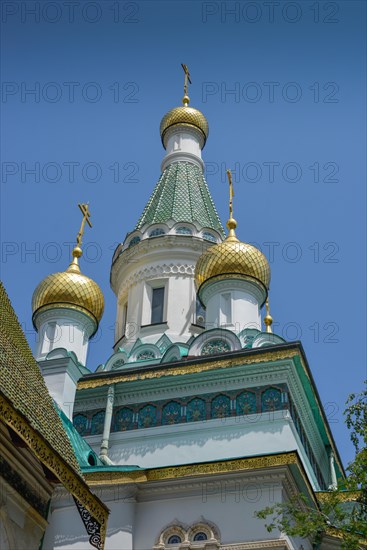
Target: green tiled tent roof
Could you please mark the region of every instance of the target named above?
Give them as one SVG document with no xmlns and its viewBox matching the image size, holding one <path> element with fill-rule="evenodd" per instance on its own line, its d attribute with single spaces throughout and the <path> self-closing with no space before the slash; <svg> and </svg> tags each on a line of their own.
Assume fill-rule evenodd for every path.
<svg viewBox="0 0 367 550">
<path fill-rule="evenodd" d="M 76 474 L 81 475 L 81 471 L 73 449 L 58 415 L 39 368 L 33 356 L 2 283 L 0 283 L 0 310 L 1 314 L 0 335 L 0 395 L 2 394 L 11 402 L 13 407 L 23 415 L 29 423 L 56 452 L 67 461 Z"/>
<path fill-rule="evenodd" d="M 164 223 L 171 219 L 177 222 L 196 222 L 205 227 L 211 228 L 219 232 L 223 237 L 225 236 L 223 228 L 209 191 L 207 183 L 199 167 L 189 162 L 176 162 L 169 165 L 162 174 L 135 228 L 140 230 L 145 224 Z"/>
</svg>

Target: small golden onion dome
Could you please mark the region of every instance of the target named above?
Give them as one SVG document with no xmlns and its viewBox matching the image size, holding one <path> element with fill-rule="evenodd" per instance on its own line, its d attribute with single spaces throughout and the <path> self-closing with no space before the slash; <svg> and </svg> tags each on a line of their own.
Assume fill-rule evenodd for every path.
<svg viewBox="0 0 367 550">
<path fill-rule="evenodd" d="M 196 265 L 195 274 L 195 281 L 198 291 L 205 282 L 214 277 L 229 278 L 236 278 L 240 277 L 256 279 L 268 290 L 270 282 L 270 267 L 266 258 L 259 249 L 253 246 L 239 241 L 235 234 L 236 221 L 232 218 L 226 223 L 230 233 L 227 238 L 221 243 L 210 247 L 206 251 L 199 259 Z"/>
<path fill-rule="evenodd" d="M 80 311 L 89 316 L 92 320 L 98 324 L 103 314 L 104 308 L 104 299 L 102 291 L 96 282 L 81 273 L 78 263 L 78 259 L 81 255 L 82 251 L 80 247 L 76 246 L 73 251 L 73 260 L 68 268 L 65 272 L 58 272 L 50 275 L 43 279 L 34 291 L 32 299 L 32 304 L 33 320 L 35 319 L 35 315 L 40 312 L 61 307 Z"/>
<path fill-rule="evenodd" d="M 208 122 L 204 115 L 198 110 L 188 106 L 189 97 L 184 96 L 184 105 L 172 109 L 163 116 L 160 126 L 160 132 L 163 145 L 165 147 L 164 137 L 168 129 L 176 125 L 194 127 L 198 129 L 203 134 L 203 146 L 204 148 L 209 132 Z M 186 104 L 185 102 L 185 98 L 187 98 Z"/>
<path fill-rule="evenodd" d="M 269 301 L 267 297 L 266 304 L 266 315 L 264 318 L 264 323 L 266 327 L 266 332 L 268 333 L 272 333 L 272 329 L 271 326 L 273 322 L 273 319 L 271 315 L 270 316 L 270 312 Z"/>
</svg>

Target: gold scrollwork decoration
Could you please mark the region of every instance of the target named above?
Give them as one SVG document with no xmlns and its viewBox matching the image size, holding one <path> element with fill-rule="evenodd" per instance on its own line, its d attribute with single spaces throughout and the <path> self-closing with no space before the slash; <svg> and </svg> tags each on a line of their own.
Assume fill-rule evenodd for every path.
<svg viewBox="0 0 367 550">
<path fill-rule="evenodd" d="M 15 410 L 6 398 L 0 394 L 0 416 L 5 424 L 9 426 L 27 445 L 33 453 L 50 471 L 54 473 L 64 487 L 68 491 L 81 502 L 88 511 L 101 525 L 101 530 L 102 540 L 104 540 L 106 529 L 108 514 L 108 509 L 89 489 L 85 481 L 73 470 L 29 423 L 19 412 Z"/>
</svg>

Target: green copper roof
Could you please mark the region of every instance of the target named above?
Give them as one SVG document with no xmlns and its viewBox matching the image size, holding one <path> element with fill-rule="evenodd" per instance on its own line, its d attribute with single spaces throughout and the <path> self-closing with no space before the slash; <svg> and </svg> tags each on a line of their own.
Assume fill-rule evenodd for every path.
<svg viewBox="0 0 367 550">
<path fill-rule="evenodd" d="M 55 403 L 55 407 L 61 419 L 63 426 L 65 430 L 76 455 L 79 464 L 82 469 L 91 465 L 91 463 L 97 466 L 102 466 L 103 464 L 95 453 L 89 445 L 77 431 L 72 423 L 62 410 Z"/>
<path fill-rule="evenodd" d="M 171 219 L 177 222 L 197 222 L 203 227 L 213 228 L 225 237 L 223 228 L 209 191 L 207 183 L 199 167 L 189 162 L 176 162 L 169 165 L 162 174 L 135 228 L 140 230 L 145 224 L 164 223 Z"/>
</svg>

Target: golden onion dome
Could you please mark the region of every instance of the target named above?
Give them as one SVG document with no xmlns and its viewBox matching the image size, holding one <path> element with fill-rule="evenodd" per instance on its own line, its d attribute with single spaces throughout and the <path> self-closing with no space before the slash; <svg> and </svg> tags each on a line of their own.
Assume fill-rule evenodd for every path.
<svg viewBox="0 0 367 550">
<path fill-rule="evenodd" d="M 231 217 L 227 223 L 229 234 L 227 238 L 221 243 L 210 247 L 206 251 L 198 260 L 195 271 L 195 281 L 198 291 L 206 281 L 214 277 L 229 278 L 236 278 L 240 277 L 254 279 L 258 281 L 268 290 L 270 282 L 270 267 L 266 258 L 258 248 L 246 243 L 240 242 L 235 235 L 236 221 Z"/>
<path fill-rule="evenodd" d="M 203 146 L 204 148 L 209 132 L 208 122 L 204 115 L 198 110 L 188 106 L 188 100 L 185 104 L 185 98 L 189 99 L 186 95 L 184 98 L 184 105 L 172 109 L 163 116 L 160 126 L 160 132 L 163 145 L 165 147 L 164 137 L 169 128 L 177 125 L 197 128 L 201 133 L 203 137 Z"/>
<path fill-rule="evenodd" d="M 32 299 L 32 303 L 33 321 L 37 313 L 57 308 L 65 308 L 80 311 L 89 316 L 92 320 L 98 324 L 103 314 L 104 306 L 104 299 L 102 291 L 96 282 L 81 273 L 78 260 L 82 253 L 81 247 L 76 246 L 73 251 L 73 260 L 66 271 L 52 274 L 43 279 L 34 291 Z"/>
</svg>

